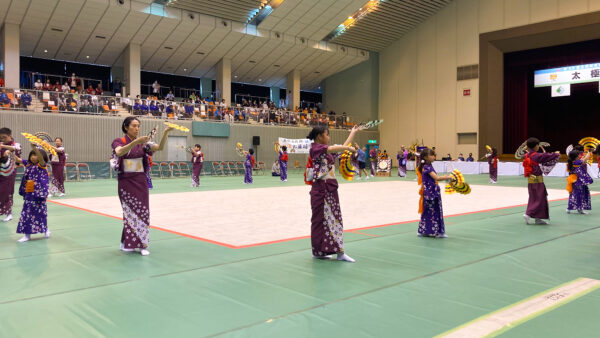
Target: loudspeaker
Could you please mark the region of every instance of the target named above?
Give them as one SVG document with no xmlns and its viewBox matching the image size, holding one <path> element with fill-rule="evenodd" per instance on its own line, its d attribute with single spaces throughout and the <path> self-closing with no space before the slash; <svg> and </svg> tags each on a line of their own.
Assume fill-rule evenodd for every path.
<svg viewBox="0 0 600 338">
<path fill-rule="evenodd" d="M 257 146 L 260 145 L 260 136 L 253 136 L 253 145 Z"/>
</svg>

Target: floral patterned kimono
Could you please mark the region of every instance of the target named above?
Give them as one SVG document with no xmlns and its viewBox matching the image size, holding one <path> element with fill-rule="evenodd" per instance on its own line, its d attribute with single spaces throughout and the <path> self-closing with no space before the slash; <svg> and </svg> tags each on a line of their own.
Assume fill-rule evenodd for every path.
<svg viewBox="0 0 600 338">
<path fill-rule="evenodd" d="M 312 213 L 311 224 L 311 235 L 312 251 L 314 256 L 322 256 L 344 252 L 343 235 L 343 225 L 338 193 L 338 183 L 334 175 L 335 155 L 327 153 L 328 146 L 324 144 L 313 143 L 310 150 L 310 156 L 313 162 L 313 167 L 315 178 L 310 192 Z"/>
<path fill-rule="evenodd" d="M 19 194 L 24 197 L 24 202 L 22 211 L 17 228 L 16 233 L 29 234 L 45 233 L 47 230 L 47 209 L 46 200 L 48 195 L 49 185 L 49 175 L 46 166 L 42 166 L 38 164 L 32 164 L 24 159 L 25 171 L 19 189 Z"/>
<path fill-rule="evenodd" d="M 430 172 L 437 173 L 431 164 L 424 165 L 421 175 L 423 196 L 422 194 L 422 207 L 421 218 L 418 229 L 418 234 L 422 236 L 440 236 L 445 234 L 445 229 L 440 188 L 437 182 L 430 176 Z"/>
<path fill-rule="evenodd" d="M 593 183 L 593 179 L 589 174 L 587 170 L 587 164 L 580 159 L 573 163 L 573 171 L 571 171 L 568 179 L 567 180 L 570 184 L 567 188 L 570 194 L 569 197 L 567 210 L 571 211 L 572 210 L 591 210 L 591 194 L 588 185 Z"/>
<path fill-rule="evenodd" d="M 133 249 L 137 248 L 144 249 L 148 248 L 149 242 L 150 213 L 149 208 L 149 182 L 147 176 L 149 169 L 149 158 L 152 154 L 150 147 L 151 143 L 144 145 L 139 144 L 133 147 L 126 155 L 117 158 L 118 164 L 118 194 L 122 205 L 123 213 L 123 228 L 121 242 L 125 249 Z M 116 139 L 112 142 L 113 154 L 116 148 L 124 146 L 132 141 L 127 135 Z"/>
</svg>

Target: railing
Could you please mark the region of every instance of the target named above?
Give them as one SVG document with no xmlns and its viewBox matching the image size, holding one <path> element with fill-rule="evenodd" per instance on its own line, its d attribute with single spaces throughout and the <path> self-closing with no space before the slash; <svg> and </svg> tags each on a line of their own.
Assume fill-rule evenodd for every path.
<svg viewBox="0 0 600 338">
<path fill-rule="evenodd" d="M 39 78 L 41 82 L 44 85 L 48 79 L 50 83 L 53 87 L 57 82 L 62 86 L 66 81 L 70 87 L 71 83 L 70 82 L 70 76 L 59 75 L 38 73 L 39 72 L 22 71 L 22 87 L 30 89 L 34 89 L 35 83 Z M 96 88 L 98 84 L 102 85 L 103 84 L 102 80 L 81 77 L 77 76 L 77 79 L 81 87 L 84 91 L 90 84 L 94 88 Z"/>
<path fill-rule="evenodd" d="M 3 87 L 0 91 L 0 109 L 7 110 L 26 110 L 44 113 L 62 113 L 111 116 L 118 115 L 134 115 L 146 118 L 189 120 L 266 125 L 304 126 L 327 125 L 331 128 L 350 128 L 354 122 L 350 116 L 334 116 L 323 114 L 317 114 L 316 110 L 297 112 L 280 109 L 274 109 L 236 106 L 232 107 L 220 106 L 212 102 L 198 101 L 194 103 L 168 101 L 164 100 L 124 98 L 116 96 L 106 96 L 70 93 L 39 91 L 23 89 L 14 90 Z"/>
</svg>

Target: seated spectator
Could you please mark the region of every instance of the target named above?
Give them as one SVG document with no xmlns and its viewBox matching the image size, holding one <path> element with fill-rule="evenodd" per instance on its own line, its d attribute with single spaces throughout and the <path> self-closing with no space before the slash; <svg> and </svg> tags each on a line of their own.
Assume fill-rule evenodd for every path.
<svg viewBox="0 0 600 338">
<path fill-rule="evenodd" d="M 77 111 L 77 103 L 75 99 L 73 94 L 68 94 L 66 101 L 67 111 L 73 112 Z"/>
<path fill-rule="evenodd" d="M 91 84 L 90 84 L 87 89 L 86 91 L 88 95 L 95 95 L 96 93 L 96 92 L 92 86 Z"/>
<path fill-rule="evenodd" d="M 280 170 L 279 161 L 275 161 L 272 167 L 272 176 L 280 176 Z"/>
<path fill-rule="evenodd" d="M 140 110 L 142 115 L 148 115 L 149 111 L 149 106 L 148 106 L 146 101 L 144 100 L 143 99 L 141 106 L 140 105 Z"/>
<path fill-rule="evenodd" d="M 160 115 L 160 111 L 158 106 L 156 103 L 156 101 L 151 101 L 149 107 L 149 111 L 152 116 L 159 117 Z"/>
<path fill-rule="evenodd" d="M 166 108 L 166 113 L 168 117 L 173 116 L 174 116 L 175 112 L 174 107 L 171 105 L 167 105 Z"/>
<path fill-rule="evenodd" d="M 174 101 L 175 98 L 172 92 L 173 91 L 169 91 L 169 92 L 166 97 L 166 100 L 169 101 Z"/>
<path fill-rule="evenodd" d="M 95 89 L 95 94 L 98 95 L 102 95 L 103 93 L 102 85 L 99 82 L 97 86 Z"/>
<path fill-rule="evenodd" d="M 462 153 L 459 153 L 458 159 L 456 160 L 461 161 L 465 161 L 465 159 Z"/>
<path fill-rule="evenodd" d="M 0 104 L 4 105 L 8 105 L 11 103 L 9 98 L 7 94 L 5 89 L 3 88 L 0 93 Z"/>
<path fill-rule="evenodd" d="M 194 111 L 194 107 L 192 103 L 188 102 L 189 103 L 185 105 L 185 117 L 187 118 L 191 118 L 193 115 Z"/>
<path fill-rule="evenodd" d="M 56 81 L 54 86 L 53 87 L 53 91 L 58 92 L 62 92 L 62 85 L 58 82 L 60 81 Z"/>
<path fill-rule="evenodd" d="M 52 91 L 53 89 L 53 87 L 49 79 L 47 80 L 46 81 L 43 86 L 43 90 L 46 91 Z"/>
<path fill-rule="evenodd" d="M 189 97 L 190 100 L 194 103 L 196 101 L 197 97 L 194 92 L 192 92 Z"/>
<path fill-rule="evenodd" d="M 21 107 L 25 110 L 27 111 L 29 106 L 31 105 L 32 99 L 31 95 L 29 94 L 27 90 L 26 89 L 22 95 L 21 93 L 20 99 Z"/>
<path fill-rule="evenodd" d="M 43 90 L 43 86 L 44 86 L 39 78 L 38 78 L 34 84 L 34 88 L 39 91 Z"/>
<path fill-rule="evenodd" d="M 133 107 L 133 114 L 136 115 L 141 115 L 141 105 L 139 101 L 140 100 L 136 100 Z"/>
<path fill-rule="evenodd" d="M 450 154 L 447 154 L 447 156 L 442 158 L 442 161 L 452 161 L 452 158 Z"/>
<path fill-rule="evenodd" d="M 64 93 L 68 93 L 70 90 L 70 86 L 69 88 L 68 82 L 65 82 L 61 87 L 61 91 Z"/>
<path fill-rule="evenodd" d="M 466 162 L 474 162 L 474 157 L 473 159 L 472 153 L 469 153 L 469 155 L 466 160 Z"/>
</svg>

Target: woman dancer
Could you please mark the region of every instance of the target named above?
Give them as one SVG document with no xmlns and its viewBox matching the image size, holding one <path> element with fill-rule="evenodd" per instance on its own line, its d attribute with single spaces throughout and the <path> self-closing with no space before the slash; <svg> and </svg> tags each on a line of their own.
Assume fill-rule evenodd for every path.
<svg viewBox="0 0 600 338">
<path fill-rule="evenodd" d="M 310 193 L 312 214 L 311 221 L 311 240 L 313 257 L 319 259 L 329 259 L 333 253 L 337 254 L 337 260 L 351 262 L 356 261 L 344 253 L 343 234 L 343 225 L 338 193 L 338 185 L 335 175 L 335 153 L 346 151 L 354 152 L 355 148 L 350 146 L 355 134 L 358 130 L 357 125 L 353 128 L 344 144 L 329 146 L 329 131 L 326 126 L 315 126 L 307 137 L 314 141 L 310 150 L 310 154 L 313 164 L 314 179 Z"/>
<path fill-rule="evenodd" d="M 57 155 L 51 155 L 52 178 L 49 194 L 49 197 L 53 195 L 61 197 L 65 195 L 64 181 L 65 181 L 64 173 L 64 169 L 66 161 L 66 156 L 62 138 L 58 136 L 55 140 L 55 146 L 53 147 L 57 154 Z"/>
<path fill-rule="evenodd" d="M 112 143 L 113 153 L 113 158 L 116 159 L 118 176 L 118 192 L 123 210 L 123 221 L 124 225 L 121 240 L 121 250 L 129 252 L 139 248 L 141 255 L 148 255 L 150 217 L 149 202 L 149 182 L 147 178 L 147 173 L 150 169 L 149 157 L 153 152 L 162 150 L 166 142 L 168 132 L 173 129 L 167 126 L 158 145 L 150 141 L 150 136 L 139 136 L 140 121 L 135 117 L 131 116 L 125 119 L 122 124 L 122 130 L 125 135 L 124 137 L 115 139 Z"/>
</svg>

